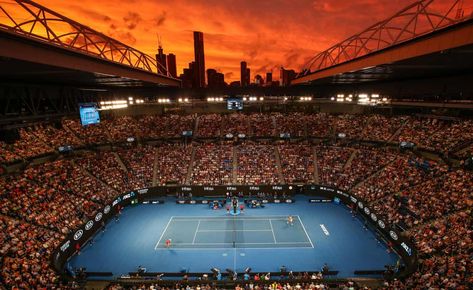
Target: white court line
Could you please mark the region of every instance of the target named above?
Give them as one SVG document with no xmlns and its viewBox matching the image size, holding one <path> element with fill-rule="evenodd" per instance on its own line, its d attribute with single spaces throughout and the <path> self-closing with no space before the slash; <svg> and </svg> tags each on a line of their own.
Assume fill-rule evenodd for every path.
<svg viewBox="0 0 473 290">
<path fill-rule="evenodd" d="M 239 221 L 267 221 L 271 219 L 272 220 L 287 220 L 287 218 L 273 218 L 267 217 L 269 218 L 251 219 L 245 219 L 237 218 L 234 220 Z M 230 221 L 234 219 L 229 218 L 220 218 L 210 219 L 206 218 L 208 219 L 200 219 L 198 220 L 205 221 Z M 195 217 L 197 218 L 187 219 L 176 219 L 173 221 L 177 222 L 181 222 L 194 221 L 199 218 Z"/>
<path fill-rule="evenodd" d="M 198 222 L 195 232 L 192 243 L 193 245 L 195 242 L 196 236 L 198 232 L 199 227 L 201 222 L 199 219 Z"/>
<path fill-rule="evenodd" d="M 309 242 L 280 242 L 274 243 L 254 242 L 244 242 L 238 243 L 238 242 L 234 244 L 240 244 L 244 245 L 249 244 L 260 245 L 271 245 L 278 244 L 276 245 L 283 244 L 281 245 L 288 244 L 309 244 Z M 178 243 L 173 244 L 174 247 L 188 245 L 193 245 L 197 246 L 202 245 L 233 245 L 233 243 L 231 242 L 225 242 L 221 243 L 199 243 L 195 244 L 189 243 Z"/>
<path fill-rule="evenodd" d="M 233 265 L 233 269 L 236 273 L 236 264 L 237 254 L 237 250 L 238 249 L 234 248 L 234 256 L 233 263 L 234 261 Z"/>
<path fill-rule="evenodd" d="M 201 245 L 233 245 L 233 243 L 199 243 L 195 244 L 195 237 L 197 232 L 212 231 L 252 231 L 256 232 L 263 231 L 272 231 L 275 243 L 251 243 L 247 242 L 239 243 L 234 243 L 237 245 L 276 245 L 306 244 L 310 244 L 312 249 L 314 246 L 307 232 L 303 223 L 299 216 L 297 217 L 309 241 L 307 242 L 277 242 L 275 238 L 274 229 L 273 229 L 271 220 L 286 220 L 288 217 L 274 216 L 264 216 L 256 218 L 247 217 L 247 218 L 242 217 L 238 217 L 237 220 L 262 220 L 270 222 L 271 230 L 199 230 L 200 222 L 208 220 L 212 221 L 216 220 L 220 221 L 225 220 L 234 220 L 234 218 L 226 218 L 222 219 L 221 217 L 210 217 L 206 216 L 198 220 L 198 226 L 195 233 L 193 243 L 180 243 L 176 246 L 183 245 L 181 246 L 192 245 L 196 246 Z M 157 250 L 160 243 L 171 222 L 186 221 L 195 221 L 197 217 L 193 217 L 185 216 L 187 219 L 179 219 L 183 216 L 179 217 L 172 216 L 168 222 L 162 234 L 155 247 L 155 250 Z M 174 248 L 177 250 L 218 250 L 220 249 L 227 250 L 230 248 Z M 299 249 L 310 248 L 308 247 L 288 247 L 266 248 L 256 248 L 244 247 L 243 249 L 288 249 Z M 272 217 L 278 217 L 276 218 L 270 218 Z M 195 219 L 188 219 L 193 218 Z"/>
<path fill-rule="evenodd" d="M 301 218 L 298 216 L 297 216 L 300 223 L 310 243 L 313 249 L 314 247 L 314 246 L 307 232 L 303 223 L 302 222 Z"/>
<path fill-rule="evenodd" d="M 236 232 L 234 231 L 239 232 L 260 232 L 273 231 L 270 229 L 266 229 L 268 230 L 199 230 L 199 232 Z"/>
<path fill-rule="evenodd" d="M 216 247 L 210 248 L 199 248 L 195 247 L 197 248 L 173 248 L 173 251 L 212 251 L 216 250 L 221 251 L 227 251 L 232 249 L 232 247 L 220 248 L 214 248 Z M 274 248 L 270 247 L 258 248 L 250 248 L 246 247 L 242 248 L 237 248 L 235 249 L 242 250 L 273 250 L 271 251 L 282 249 L 289 249 L 296 250 L 307 249 L 311 249 L 310 245 L 309 247 L 280 247 Z M 166 248 L 158 248 L 157 251 L 162 250 L 169 250 Z M 275 245 L 273 244 L 267 244 L 270 245 Z"/>
<path fill-rule="evenodd" d="M 254 219 L 254 218 L 258 219 L 267 218 L 265 219 L 272 218 L 280 218 L 287 219 L 287 216 L 275 215 L 270 215 L 266 216 L 237 216 L 234 218 L 239 219 Z M 227 216 L 174 216 L 175 220 L 179 220 L 181 218 L 185 218 L 183 219 L 190 218 L 210 219 L 217 219 L 221 220 L 222 217 L 227 218 L 229 217 Z"/>
<path fill-rule="evenodd" d="M 271 229 L 272 235 L 274 240 L 274 244 L 277 244 L 276 240 L 275 235 L 272 224 L 271 219 L 269 219 L 269 221 Z"/>
<path fill-rule="evenodd" d="M 175 217 L 173 216 L 172 215 L 168 222 L 165 228 L 160 237 L 160 238 L 157 243 L 155 247 L 155 251 L 156 250 L 160 242 L 164 235 L 164 234 L 169 226 L 171 222 L 171 220 Z"/>
</svg>

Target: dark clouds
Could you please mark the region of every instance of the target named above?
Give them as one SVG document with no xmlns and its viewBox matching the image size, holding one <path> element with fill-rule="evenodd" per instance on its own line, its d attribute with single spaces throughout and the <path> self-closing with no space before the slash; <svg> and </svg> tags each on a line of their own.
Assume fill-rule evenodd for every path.
<svg viewBox="0 0 473 290">
<path fill-rule="evenodd" d="M 128 12 L 123 18 L 124 23 L 125 21 L 125 26 L 130 30 L 131 30 L 135 29 L 138 24 L 142 21 L 141 15 L 135 12 Z"/>
<path fill-rule="evenodd" d="M 155 18 L 155 24 L 156 26 L 160 26 L 163 25 L 166 19 L 166 15 L 167 13 L 166 11 L 162 11 L 160 15 L 159 16 Z"/>
<path fill-rule="evenodd" d="M 204 37 L 207 68 L 220 69 L 225 75 L 227 81 L 240 80 L 240 61 L 246 60 L 253 73 L 263 74 L 267 71 L 276 70 L 282 67 L 300 69 L 304 63 L 316 54 L 375 23 L 388 17 L 416 0 L 367 0 L 347 1 L 325 0 L 279 0 L 265 1 L 243 0 L 179 0 L 167 1 L 145 0 L 124 1 L 118 0 L 81 0 L 80 5 L 73 1 L 53 0 L 37 0 L 42 4 L 71 18 L 118 39 L 123 42 L 152 55 L 156 52 L 156 36 L 158 32 L 163 41 L 165 53 L 173 52 L 177 58 L 179 72 L 194 59 L 192 30 L 204 31 Z M 439 3 L 450 2 L 443 0 L 435 0 Z"/>
</svg>

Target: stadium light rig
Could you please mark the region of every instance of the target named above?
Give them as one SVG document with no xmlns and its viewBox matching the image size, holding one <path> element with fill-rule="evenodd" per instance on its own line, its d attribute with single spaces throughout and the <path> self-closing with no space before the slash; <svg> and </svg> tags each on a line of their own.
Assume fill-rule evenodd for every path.
<svg viewBox="0 0 473 290">
<path fill-rule="evenodd" d="M 336 98 L 334 97 L 331 98 L 332 101 L 341 102 L 352 102 L 353 100 L 353 96 L 354 95 L 350 94 L 347 96 L 344 95 L 346 94 L 337 94 Z"/>
<path fill-rule="evenodd" d="M 208 97 L 207 100 L 207 102 L 223 102 L 224 100 L 224 98 L 222 97 Z"/>
<path fill-rule="evenodd" d="M 162 103 L 160 104 L 166 103 L 170 103 L 171 102 L 169 98 L 159 98 L 158 101 L 158 103 Z"/>
<path fill-rule="evenodd" d="M 189 99 L 187 98 L 178 98 L 178 103 L 188 103 L 189 101 Z"/>
<path fill-rule="evenodd" d="M 114 100 L 110 101 L 101 101 L 99 104 L 100 106 L 98 110 L 106 110 L 119 109 L 128 107 L 128 103 L 127 100 Z"/>
<path fill-rule="evenodd" d="M 373 106 L 381 104 L 385 104 L 389 102 L 388 98 L 387 97 L 383 97 L 381 98 L 379 94 L 370 94 L 372 95 L 365 94 L 361 94 L 359 95 L 358 96 L 358 104 L 363 105 L 369 105 Z"/>
</svg>

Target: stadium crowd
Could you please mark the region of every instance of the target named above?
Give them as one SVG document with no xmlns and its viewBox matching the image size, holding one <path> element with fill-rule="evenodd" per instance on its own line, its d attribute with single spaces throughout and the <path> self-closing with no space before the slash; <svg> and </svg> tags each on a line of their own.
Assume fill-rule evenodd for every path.
<svg viewBox="0 0 473 290">
<path fill-rule="evenodd" d="M 406 141 L 415 143 L 418 147 L 443 153 L 454 153 L 462 149 L 473 141 L 473 120 L 463 120 L 433 116 L 386 116 L 374 114 L 366 115 L 350 115 L 346 114 L 334 115 L 324 113 L 310 114 L 293 112 L 284 114 L 280 113 L 220 114 L 186 115 L 167 114 L 162 116 L 121 116 L 117 117 L 107 116 L 98 124 L 83 127 L 78 119 L 64 119 L 61 123 L 62 128 L 46 124 L 32 125 L 18 130 L 19 138 L 13 142 L 0 141 L 0 163 L 9 163 L 55 152 L 59 146 L 70 145 L 76 148 L 94 144 L 102 144 L 116 142 L 125 142 L 129 137 L 143 139 L 180 138 L 184 131 L 193 131 L 193 136 L 208 138 L 222 138 L 228 133 L 257 137 L 278 137 L 282 133 L 288 133 L 293 137 L 334 137 L 339 136 L 352 140 L 366 140 L 388 142 Z"/>
<path fill-rule="evenodd" d="M 272 146 L 248 143 L 237 146 L 237 175 L 236 179 L 238 184 L 258 185 L 259 184 L 279 184 L 281 181 L 278 175 L 278 170 L 275 158 L 275 148 Z"/>
<path fill-rule="evenodd" d="M 234 145 L 215 142 L 205 144 L 159 143 L 152 145 L 113 146 L 111 150 L 87 150 L 37 165 L 30 165 L 16 173 L 0 175 L 0 234 L 2 263 L 1 283 L 11 289 L 56 288 L 59 280 L 49 263 L 53 251 L 66 235 L 85 222 L 101 207 L 121 192 L 155 185 L 174 184 L 231 184 L 235 181 L 240 184 L 271 184 L 315 181 L 318 177 L 319 183 L 350 190 L 371 204 L 375 211 L 389 223 L 399 225 L 416 242 L 420 255 L 419 270 L 406 280 L 386 282 L 386 289 L 425 287 L 429 288 L 466 289 L 472 285 L 472 240 L 473 174 L 462 169 L 449 167 L 442 162 L 427 161 L 418 154 L 400 152 L 382 147 L 317 145 L 244 141 Z M 444 152 L 472 140 L 472 121 L 444 120 L 428 117 L 388 117 L 373 115 L 356 118 L 350 115 L 298 114 L 251 114 L 247 117 L 241 114 L 225 116 L 214 114 L 201 116 L 121 117 L 83 128 L 77 120 L 64 120 L 62 130 L 46 124 L 19 130 L 19 140 L 11 144 L 0 142 L 0 162 L 5 164 L 55 152 L 56 147 L 67 144 L 86 148 L 90 145 L 124 141 L 131 136 L 141 139 L 178 138 L 184 130 L 192 130 L 197 127 L 197 136 L 213 137 L 228 133 L 243 133 L 252 136 L 276 136 L 283 131 L 295 136 L 307 135 L 328 136 L 336 132 L 346 133 L 348 138 L 379 141 L 406 140 L 415 142 L 419 147 Z M 286 286 L 287 289 L 325 289 L 315 284 Z"/>
<path fill-rule="evenodd" d="M 305 183 L 314 182 L 315 166 L 313 154 L 313 147 L 306 145 L 289 145 L 285 144 L 283 145 L 279 145 L 278 148 L 280 156 L 282 173 L 284 177 L 286 183 L 295 183 L 293 182 Z"/>
<path fill-rule="evenodd" d="M 233 167 L 233 153 L 232 146 L 226 145 L 205 144 L 195 148 L 195 154 L 191 179 L 191 183 L 194 185 L 219 185 L 232 184 L 233 176 L 232 177 Z"/>
<path fill-rule="evenodd" d="M 473 278 L 471 274 L 473 271 L 473 262 L 471 258 L 471 254 L 473 250 L 473 217 L 470 205 L 470 210 L 456 212 L 452 214 L 422 225 L 411 231 L 411 237 L 416 243 L 419 254 L 419 268 L 412 276 L 403 281 L 397 280 L 393 282 L 386 282 L 387 288 L 408 289 L 470 289 L 473 284 Z"/>
<path fill-rule="evenodd" d="M 190 146 L 185 146 L 177 144 L 164 144 L 157 148 L 157 164 L 156 168 L 157 182 L 158 185 L 175 184 L 185 184 L 189 166 L 191 162 L 191 152 L 192 150 Z"/>
</svg>

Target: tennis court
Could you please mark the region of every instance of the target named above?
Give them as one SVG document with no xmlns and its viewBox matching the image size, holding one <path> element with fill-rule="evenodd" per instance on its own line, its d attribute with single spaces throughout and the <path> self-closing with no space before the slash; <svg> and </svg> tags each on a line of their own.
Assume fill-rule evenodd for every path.
<svg viewBox="0 0 473 290">
<path fill-rule="evenodd" d="M 232 248 L 313 248 L 314 246 L 308 235 L 303 223 L 299 216 L 294 216 L 294 221 L 292 225 L 287 224 L 287 217 L 283 216 L 268 216 L 246 217 L 242 216 L 226 217 L 206 217 L 172 216 L 169 220 L 165 228 L 155 246 L 155 250 L 166 248 L 165 243 L 167 239 L 172 239 L 172 248 L 183 249 L 198 249 L 205 248 L 209 249 Z"/>
</svg>

